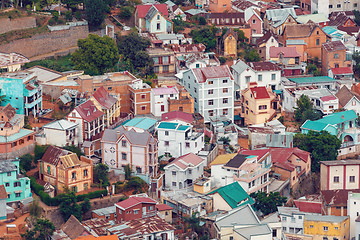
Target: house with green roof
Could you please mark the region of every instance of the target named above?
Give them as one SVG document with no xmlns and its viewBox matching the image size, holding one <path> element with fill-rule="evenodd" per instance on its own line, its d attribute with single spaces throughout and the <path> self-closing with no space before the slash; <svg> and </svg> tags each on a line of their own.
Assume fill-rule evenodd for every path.
<svg viewBox="0 0 360 240">
<path fill-rule="evenodd" d="M 213 210 L 223 210 L 228 211 L 237 207 L 242 206 L 246 204 L 250 204 L 250 205 L 254 204 L 254 201 L 249 195 L 241 186 L 238 182 L 235 182 L 219 188 L 210 192 L 206 195 L 214 197 L 213 198 Z"/>
<path fill-rule="evenodd" d="M 287 78 L 282 84 L 286 87 L 297 87 L 310 86 L 317 87 L 318 89 L 322 88 L 326 88 L 330 90 L 335 90 L 338 88 L 338 84 L 336 79 L 331 78 L 327 76 L 316 76 L 312 77 L 305 77 Z"/>
<path fill-rule="evenodd" d="M 302 133 L 306 134 L 310 131 L 320 132 L 321 131 L 326 131 L 340 139 L 342 143 L 339 153 L 340 156 L 355 153 L 357 148 L 356 146 L 360 144 L 359 138 L 358 137 L 360 133 L 360 129 L 356 126 L 355 122 L 358 117 L 354 110 L 350 110 L 346 111 L 340 112 L 335 113 L 325 116 L 321 119 L 314 121 L 306 120 L 300 128 Z"/>
<path fill-rule="evenodd" d="M 171 156 L 176 158 L 189 153 L 198 153 L 204 146 L 204 132 L 193 132 L 192 130 L 193 126 L 189 124 L 185 124 L 170 122 L 160 122 L 156 129 L 158 136 L 159 143 L 158 146 L 159 156 L 165 155 L 167 156 Z"/>
</svg>

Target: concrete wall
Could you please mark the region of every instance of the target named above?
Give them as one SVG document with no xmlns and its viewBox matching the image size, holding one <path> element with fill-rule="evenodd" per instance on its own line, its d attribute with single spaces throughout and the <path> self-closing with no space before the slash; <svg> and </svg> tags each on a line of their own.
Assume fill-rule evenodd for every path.
<svg viewBox="0 0 360 240">
<path fill-rule="evenodd" d="M 40 55 L 49 53 L 63 49 L 73 47 L 77 45 L 78 39 L 82 39 L 87 37 L 89 33 L 88 26 L 75 26 L 68 29 L 35 35 L 30 38 L 21 39 L 13 41 L 9 43 L 0 45 L 0 52 L 16 52 L 21 54 L 29 58 Z"/>
<path fill-rule="evenodd" d="M 2 34 L 10 31 L 23 29 L 32 28 L 36 27 L 36 18 L 34 17 L 26 17 L 22 18 L 19 18 L 11 20 L 8 18 L 1 18 L 0 21 L 0 34 Z"/>
</svg>

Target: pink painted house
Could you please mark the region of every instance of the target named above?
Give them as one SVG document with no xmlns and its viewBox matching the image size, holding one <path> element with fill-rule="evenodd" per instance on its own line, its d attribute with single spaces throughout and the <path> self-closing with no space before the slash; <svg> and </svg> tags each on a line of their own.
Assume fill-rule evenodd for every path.
<svg viewBox="0 0 360 240">
<path fill-rule="evenodd" d="M 251 30 L 252 42 L 253 43 L 255 44 L 257 39 L 261 38 L 263 35 L 263 21 L 260 16 L 260 12 L 255 9 L 251 8 L 247 8 L 249 9 L 245 10 L 244 15 L 246 23 L 250 25 Z"/>
</svg>

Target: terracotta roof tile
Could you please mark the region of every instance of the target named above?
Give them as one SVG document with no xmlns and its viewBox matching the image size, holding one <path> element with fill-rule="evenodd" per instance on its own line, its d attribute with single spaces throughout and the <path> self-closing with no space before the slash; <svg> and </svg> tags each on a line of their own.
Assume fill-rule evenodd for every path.
<svg viewBox="0 0 360 240">
<path fill-rule="evenodd" d="M 192 153 L 189 153 L 179 157 L 175 160 L 166 166 L 168 166 L 175 165 L 181 168 L 181 169 L 185 169 L 190 166 L 196 166 L 205 160 L 202 159 L 202 158 Z"/>
<path fill-rule="evenodd" d="M 353 22 L 355 24 L 353 20 L 350 17 L 345 15 L 344 13 L 342 13 L 338 14 L 335 18 L 330 19 L 328 26 L 342 26 L 349 20 Z"/>
<path fill-rule="evenodd" d="M 353 74 L 353 69 L 352 71 L 351 67 L 342 67 L 338 68 L 331 68 L 331 72 L 332 71 L 334 75 L 345 74 Z"/>
<path fill-rule="evenodd" d="M 79 113 L 82 118 L 88 122 L 91 122 L 96 119 L 100 117 L 105 114 L 102 111 L 98 110 L 94 104 L 91 100 L 87 100 L 86 102 L 82 104 L 75 108 L 75 110 Z"/>
<path fill-rule="evenodd" d="M 267 31 L 264 35 L 256 40 L 256 44 L 259 48 L 259 44 L 260 45 L 267 42 L 270 38 L 271 36 L 275 38 L 276 40 L 276 41 L 280 42 L 280 41 L 277 35 L 273 34 L 271 31 Z"/>
<path fill-rule="evenodd" d="M 182 44 L 184 45 L 175 44 L 171 45 L 171 49 L 176 53 L 191 53 L 204 52 L 206 48 L 207 47 L 203 44 L 202 43 L 198 44 Z"/>
<path fill-rule="evenodd" d="M 96 90 L 93 95 L 93 97 L 97 100 L 100 105 L 107 109 L 110 109 L 117 101 L 117 99 L 111 96 L 110 95 L 105 89 L 102 85 L 101 87 Z"/>
<path fill-rule="evenodd" d="M 354 193 L 360 193 L 360 189 L 344 190 L 346 189 L 340 189 L 338 190 L 321 190 L 321 192 L 320 193 L 326 205 L 340 205 L 347 206 L 348 194 L 349 190 L 350 191 Z"/>
<path fill-rule="evenodd" d="M 69 219 L 67 221 L 61 228 L 68 236 L 71 239 L 75 239 L 81 235 L 87 235 L 91 235 L 86 229 L 78 220 L 77 218 L 72 215 L 71 215 Z M 85 231 L 85 234 L 84 233 Z"/>
<path fill-rule="evenodd" d="M 170 210 L 174 209 L 172 207 L 166 204 L 160 204 L 156 205 L 156 207 L 158 211 Z"/>
<path fill-rule="evenodd" d="M 287 38 L 295 38 L 299 37 L 299 38 L 303 37 L 307 37 L 310 36 L 315 29 L 320 29 L 318 30 L 322 31 L 315 23 L 311 22 L 312 23 L 300 24 L 296 24 L 286 25 L 284 32 Z"/>
<path fill-rule="evenodd" d="M 267 87 L 261 86 L 254 86 L 256 87 L 251 87 L 250 89 L 255 99 L 265 99 L 270 98 L 270 96 L 266 88 Z"/>
<path fill-rule="evenodd" d="M 141 18 L 145 18 L 146 15 L 151 7 L 152 6 L 156 7 L 156 9 L 164 15 L 166 16 L 170 15 L 168 13 L 167 5 L 165 4 L 155 4 L 153 5 L 138 5 L 137 4 L 136 9 L 138 13 L 138 17 Z"/>
<path fill-rule="evenodd" d="M 4 112 L 5 116 L 9 119 L 7 120 L 10 120 L 15 116 L 16 112 L 15 108 L 13 108 L 10 104 L 9 102 L 5 107 L 0 107 L 0 112 Z"/>
</svg>

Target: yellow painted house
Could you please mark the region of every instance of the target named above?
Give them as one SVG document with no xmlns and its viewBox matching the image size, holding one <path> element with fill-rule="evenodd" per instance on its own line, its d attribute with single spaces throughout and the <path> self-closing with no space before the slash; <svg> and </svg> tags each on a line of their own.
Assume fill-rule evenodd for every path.
<svg viewBox="0 0 360 240">
<path fill-rule="evenodd" d="M 257 86 L 257 83 L 253 82 L 254 83 L 249 83 L 249 87 L 243 90 L 241 94 L 242 96 L 242 103 L 243 109 L 242 114 L 245 119 L 247 125 L 259 124 L 267 122 L 271 120 L 275 115 L 277 110 L 273 109 L 273 104 L 272 104 L 276 97 L 272 92 L 271 89 L 267 89 L 266 87 L 262 86 L 261 87 Z"/>
<path fill-rule="evenodd" d="M 304 222 L 304 234 L 313 236 L 313 240 L 336 240 L 334 239 L 343 240 L 349 240 L 349 227 L 350 225 L 348 216 L 341 216 L 319 215 L 305 215 Z"/>
<path fill-rule="evenodd" d="M 193 191 L 201 194 L 205 194 L 209 192 L 210 192 L 211 188 L 211 179 L 209 178 L 201 177 L 194 181 L 193 186 Z"/>
<path fill-rule="evenodd" d="M 226 33 L 225 33 L 223 37 L 224 47 L 224 56 L 237 56 L 237 46 L 238 34 L 231 28 L 230 27 Z"/>
<path fill-rule="evenodd" d="M 121 98 L 120 97 L 116 98 L 110 95 L 103 86 L 96 90 L 90 99 L 94 104 L 98 110 L 102 111 L 105 115 L 105 119 L 104 122 L 107 127 L 114 124 L 119 120 L 120 120 L 120 102 Z"/>
</svg>

